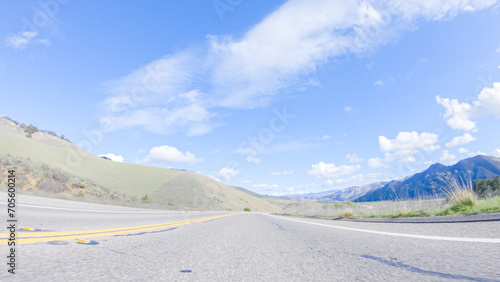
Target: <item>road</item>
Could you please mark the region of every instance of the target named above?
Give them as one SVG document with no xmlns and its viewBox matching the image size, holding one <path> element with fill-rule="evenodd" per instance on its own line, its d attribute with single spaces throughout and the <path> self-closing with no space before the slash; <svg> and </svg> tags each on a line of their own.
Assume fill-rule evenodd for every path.
<svg viewBox="0 0 500 282">
<path fill-rule="evenodd" d="M 33 197 L 19 195 L 17 211 L 18 225 L 15 275 L 8 273 L 7 258 L 9 249 L 4 238 L 0 250 L 1 264 L 0 281 L 377 281 L 500 281 L 500 222 L 425 224 L 342 222 L 327 220 L 289 218 L 257 213 L 206 212 L 171 212 L 106 206 Z M 5 215 L 7 210 L 5 193 L 0 193 L 0 212 Z M 5 227 L 1 232 L 4 237 L 8 231 Z M 9 218 L 2 216 L 5 224 Z"/>
</svg>

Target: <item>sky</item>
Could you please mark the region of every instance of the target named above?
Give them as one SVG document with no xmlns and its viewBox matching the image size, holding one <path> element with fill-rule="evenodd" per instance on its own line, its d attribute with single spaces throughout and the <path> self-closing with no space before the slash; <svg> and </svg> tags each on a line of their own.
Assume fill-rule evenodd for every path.
<svg viewBox="0 0 500 282">
<path fill-rule="evenodd" d="M 295 194 L 333 190 L 385 180 L 400 179 L 421 171 L 438 162 L 448 165 L 478 154 L 500 156 L 500 0 L 388 0 L 384 1 L 284 0 L 147 1 L 99 1 L 41 0 L 37 1 L 0 1 L 0 115 L 58 133 L 92 154 L 103 155 L 120 162 L 197 171 L 231 185 L 270 195 Z"/>
</svg>

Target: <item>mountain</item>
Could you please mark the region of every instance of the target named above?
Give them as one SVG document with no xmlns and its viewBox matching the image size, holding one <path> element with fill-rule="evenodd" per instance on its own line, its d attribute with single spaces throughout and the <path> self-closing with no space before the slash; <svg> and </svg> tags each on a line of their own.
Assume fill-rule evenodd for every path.
<svg viewBox="0 0 500 282">
<path fill-rule="evenodd" d="M 295 195 L 283 196 L 287 199 L 298 200 L 313 200 L 319 202 L 329 202 L 342 201 L 353 200 L 364 195 L 370 191 L 380 188 L 387 184 L 387 182 L 376 182 L 361 186 L 355 186 L 347 188 L 340 190 L 333 190 L 314 193 Z"/>
<path fill-rule="evenodd" d="M 0 117 L 0 187 L 5 187 L 5 172 L 7 168 L 14 168 L 17 174 L 18 188 L 30 192 L 41 194 L 57 195 L 69 199 L 78 198 L 90 201 L 101 200 L 107 202 L 117 199 L 125 203 L 150 204 L 156 207 L 172 209 L 219 210 L 242 210 L 247 207 L 254 211 L 276 211 L 275 207 L 267 202 L 247 194 L 199 173 L 187 171 L 154 167 L 110 161 L 94 155 L 53 134 L 49 134 L 39 131 L 33 126 L 21 126 L 10 120 Z"/>
<path fill-rule="evenodd" d="M 440 196 L 444 196 L 444 190 L 448 185 L 448 180 L 454 178 L 460 181 L 465 181 L 479 179 L 491 179 L 496 175 L 500 175 L 500 158 L 489 156 L 479 155 L 474 157 L 462 160 L 453 165 L 448 166 L 438 163 L 432 165 L 426 170 L 400 181 L 392 181 L 380 188 L 369 192 L 354 201 L 359 202 L 389 200 L 422 198 Z"/>
</svg>

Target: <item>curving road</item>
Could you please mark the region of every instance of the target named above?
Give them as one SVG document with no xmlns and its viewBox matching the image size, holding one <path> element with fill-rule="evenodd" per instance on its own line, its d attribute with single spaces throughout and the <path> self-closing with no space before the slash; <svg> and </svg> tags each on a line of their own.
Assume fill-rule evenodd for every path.
<svg viewBox="0 0 500 282">
<path fill-rule="evenodd" d="M 15 275 L 8 273 L 7 258 L 9 249 L 4 238 L 0 247 L 0 257 L 4 257 L 0 271 L 0 281 L 236 281 L 485 281 L 500 281 L 500 221 L 465 223 L 419 224 L 348 222 L 314 219 L 301 219 L 254 213 L 207 212 L 171 212 L 97 205 L 18 195 L 18 224 Z M 0 192 L 0 209 L 4 223 L 7 224 L 5 194 Z M 3 228 L 1 237 L 6 238 L 8 230 Z"/>
</svg>

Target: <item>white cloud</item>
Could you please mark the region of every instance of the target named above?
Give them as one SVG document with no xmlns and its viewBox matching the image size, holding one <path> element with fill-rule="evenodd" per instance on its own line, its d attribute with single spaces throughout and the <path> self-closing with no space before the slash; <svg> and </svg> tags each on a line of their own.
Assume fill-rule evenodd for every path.
<svg viewBox="0 0 500 282">
<path fill-rule="evenodd" d="M 327 179 L 324 183 L 323 187 L 324 186 L 328 186 L 326 187 L 332 186 L 349 187 L 363 185 L 374 181 L 382 175 L 379 173 L 373 173 L 368 175 L 360 174 L 354 175 L 348 178 Z"/>
<path fill-rule="evenodd" d="M 484 87 L 478 96 L 478 100 L 471 103 L 459 103 L 457 99 L 452 99 L 446 98 L 444 99 L 439 96 L 435 97 L 437 102 L 445 107 L 445 112 L 444 119 L 448 118 L 447 123 L 452 129 L 460 129 L 468 131 L 476 131 L 476 122 L 471 120 L 481 115 L 486 115 L 491 114 L 497 118 L 500 118 L 500 82 L 494 82 L 492 88 Z"/>
<path fill-rule="evenodd" d="M 353 108 L 351 107 L 344 107 L 344 111 L 347 112 L 349 112 L 353 110 Z"/>
<path fill-rule="evenodd" d="M 312 170 L 307 171 L 309 175 L 317 179 L 324 178 L 335 178 L 340 176 L 345 175 L 351 174 L 360 169 L 361 169 L 361 165 L 355 165 L 351 166 L 343 165 L 338 167 L 333 163 L 328 164 L 321 162 L 320 163 L 311 165 Z"/>
<path fill-rule="evenodd" d="M 195 155 L 188 151 L 184 153 L 178 150 L 177 148 L 165 145 L 157 147 L 153 147 L 150 151 L 148 155 L 144 160 L 140 161 L 142 163 L 168 163 L 172 162 L 177 163 L 187 163 L 192 164 L 197 163 L 202 161 L 202 159 L 197 159 Z"/>
<path fill-rule="evenodd" d="M 444 145 L 447 147 L 453 147 L 469 143 L 473 141 L 474 141 L 478 140 L 470 134 L 468 133 L 466 133 L 462 136 L 458 136 L 453 138 L 452 141 L 449 142 Z"/>
<path fill-rule="evenodd" d="M 275 190 L 279 188 L 280 187 L 276 184 L 256 184 L 252 186 L 255 188 L 262 188 L 266 190 Z"/>
<path fill-rule="evenodd" d="M 107 154 L 101 154 L 97 156 L 101 157 L 105 157 L 113 161 L 118 162 L 123 162 L 124 160 L 123 156 L 119 155 L 111 154 L 113 153 L 109 153 Z"/>
<path fill-rule="evenodd" d="M 464 154 L 469 153 L 469 150 L 465 148 L 459 148 L 458 152 L 461 154 Z"/>
<path fill-rule="evenodd" d="M 247 156 L 246 160 L 251 163 L 258 164 L 262 163 L 261 162 L 261 159 L 255 157 L 249 156 Z"/>
<path fill-rule="evenodd" d="M 433 21 L 452 18 L 459 13 L 479 10 L 492 5 L 495 1 L 484 0 L 394 1 L 339 1 L 321 0 L 309 1 L 289 0 L 239 37 L 221 36 L 208 36 L 207 48 L 196 48 L 196 52 L 185 51 L 155 61 L 117 81 L 110 90 L 113 96 L 103 102 L 103 121 L 112 125 L 115 130 L 133 127 L 139 127 L 158 133 L 168 133 L 184 131 L 191 135 L 201 135 L 209 132 L 221 123 L 214 121 L 218 111 L 226 109 L 244 109 L 267 106 L 274 96 L 287 87 L 304 85 L 311 79 L 306 76 L 336 57 L 348 54 L 364 55 L 393 40 L 408 30 L 415 30 L 418 24 L 424 21 Z M 179 93 L 190 93 L 195 90 L 199 95 L 193 100 L 183 98 Z M 138 122 L 135 117 L 141 118 Z"/>
<path fill-rule="evenodd" d="M 379 136 L 379 145 L 381 150 L 386 153 L 385 161 L 392 161 L 396 159 L 399 159 L 404 162 L 414 162 L 416 159 L 412 155 L 416 153 L 420 150 L 425 151 L 434 151 L 441 148 L 437 144 L 439 136 L 436 134 L 424 132 L 420 134 L 414 131 L 412 132 L 399 132 L 395 139 L 389 139 L 384 136 Z"/>
<path fill-rule="evenodd" d="M 329 135 L 324 135 L 322 138 L 322 140 L 327 140 L 331 139 L 331 136 Z"/>
<path fill-rule="evenodd" d="M 478 101 L 475 104 L 480 106 L 486 109 L 497 118 L 500 118 L 500 82 L 495 82 L 497 83 L 493 83 L 493 87 L 491 88 L 483 88 L 478 97 Z"/>
<path fill-rule="evenodd" d="M 239 175 L 240 172 L 231 168 L 225 167 L 224 167 L 219 170 L 219 171 L 215 173 L 220 180 L 226 181 L 234 178 Z"/>
<path fill-rule="evenodd" d="M 486 153 L 479 151 L 475 152 L 471 152 L 467 155 L 469 155 L 469 157 L 473 157 L 479 155 L 487 155 Z"/>
<path fill-rule="evenodd" d="M 274 176 L 288 175 L 292 175 L 294 174 L 294 170 L 286 171 L 287 170 L 280 172 L 271 172 L 270 174 Z"/>
<path fill-rule="evenodd" d="M 377 86 L 384 86 L 385 84 L 386 83 L 382 80 L 378 80 L 374 82 L 374 85 Z"/>
<path fill-rule="evenodd" d="M 347 154 L 346 159 L 351 163 L 359 163 L 364 161 L 364 158 L 358 157 L 356 153 L 352 154 Z"/>
<path fill-rule="evenodd" d="M 38 35 L 38 33 L 33 31 L 24 31 L 26 32 L 21 32 L 15 35 L 8 36 L 5 38 L 5 42 L 6 46 L 11 47 L 15 49 L 21 50 L 25 49 L 28 45 L 33 44 L 40 44 L 48 46 L 52 45 L 50 40 L 46 38 L 40 39 L 35 39 Z"/>
<path fill-rule="evenodd" d="M 384 159 L 380 158 L 376 157 L 378 158 L 370 158 L 367 163 L 370 168 L 374 169 L 383 167 L 385 168 L 389 167 L 385 164 L 384 163 Z"/>
<path fill-rule="evenodd" d="M 445 107 L 445 112 L 444 119 L 448 118 L 447 123 L 452 129 L 460 129 L 468 131 L 472 131 L 476 129 L 476 123 L 470 119 L 475 115 L 475 109 L 472 104 L 466 103 L 459 103 L 457 99 L 441 98 L 442 97 L 438 96 L 436 98 L 437 103 Z"/>
<path fill-rule="evenodd" d="M 244 184 L 249 184 L 253 182 L 250 180 L 244 180 L 240 182 Z"/>
<path fill-rule="evenodd" d="M 500 158 L 500 148 L 499 150 L 498 148 L 494 150 L 491 154 L 491 155 L 496 157 L 499 158 Z"/>
<path fill-rule="evenodd" d="M 113 95 L 101 103 L 104 113 L 101 119 L 101 123 L 108 124 L 108 128 L 113 131 L 133 127 L 141 127 L 147 131 L 162 134 L 168 134 L 183 131 L 192 136 L 205 134 L 211 131 L 220 124 L 212 120 L 216 115 L 209 112 L 206 94 L 197 89 L 189 90 L 189 85 L 192 78 L 197 73 L 193 62 L 196 56 L 189 52 L 185 52 L 157 60 L 118 80 L 105 84 Z"/>
<path fill-rule="evenodd" d="M 456 156 L 448 152 L 450 151 L 447 150 L 443 150 L 443 152 L 440 158 L 440 161 L 443 162 L 450 162 L 456 159 Z"/>
</svg>

